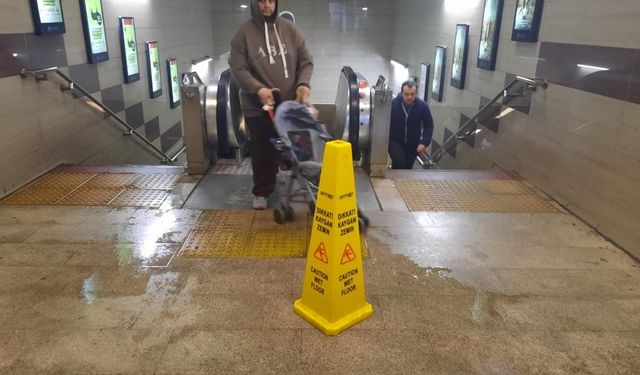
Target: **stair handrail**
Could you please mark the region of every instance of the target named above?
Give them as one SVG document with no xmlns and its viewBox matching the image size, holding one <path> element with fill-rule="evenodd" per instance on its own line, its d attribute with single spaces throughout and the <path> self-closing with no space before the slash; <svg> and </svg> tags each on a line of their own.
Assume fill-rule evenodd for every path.
<svg viewBox="0 0 640 375">
<path fill-rule="evenodd" d="M 437 164 L 444 154 L 449 148 L 452 143 L 457 145 L 457 141 L 466 139 L 474 129 L 467 129 L 469 125 L 473 123 L 488 109 L 499 100 L 504 97 L 510 97 L 509 90 L 518 83 L 522 83 L 526 84 L 526 88 L 532 91 L 536 91 L 538 87 L 547 88 L 549 83 L 547 79 L 535 78 L 531 78 L 520 76 L 516 76 L 502 91 L 486 104 L 473 116 L 468 120 L 454 133 L 447 139 L 443 143 L 440 149 L 439 149 L 430 156 L 422 156 L 428 160 L 419 160 L 420 164 L 424 166 L 429 166 Z"/>
<path fill-rule="evenodd" d="M 137 131 L 123 120 L 115 113 L 94 97 L 87 91 L 65 74 L 57 67 L 47 67 L 49 68 L 35 69 L 30 69 L 22 68 L 20 74 L 23 79 L 29 76 L 34 76 L 36 81 L 47 80 L 47 73 L 51 72 L 55 73 L 63 79 L 68 84 L 66 85 L 62 84 L 60 88 L 62 91 L 71 90 L 76 90 L 81 93 L 106 113 L 114 118 L 118 122 L 127 129 L 126 135 L 135 135 L 147 145 L 152 148 L 155 152 L 162 156 L 161 163 L 170 163 L 175 161 L 181 153 L 185 151 L 185 145 L 172 157 L 171 157 L 157 147 L 148 139 Z"/>
</svg>

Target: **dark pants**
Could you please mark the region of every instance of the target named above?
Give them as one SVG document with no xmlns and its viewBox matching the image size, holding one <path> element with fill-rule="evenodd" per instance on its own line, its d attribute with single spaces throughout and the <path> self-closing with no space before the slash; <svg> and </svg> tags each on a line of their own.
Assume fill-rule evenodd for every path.
<svg viewBox="0 0 640 375">
<path fill-rule="evenodd" d="M 270 139 L 278 137 L 277 133 L 273 124 L 265 112 L 263 116 L 257 117 L 245 118 L 245 123 L 249 132 L 250 140 L 250 152 L 252 165 L 254 186 L 252 191 L 253 195 L 267 197 L 273 193 L 275 186 L 277 170 L 278 170 L 277 157 L 277 151 L 270 142 Z"/>
<path fill-rule="evenodd" d="M 414 163 L 417 155 L 417 145 L 407 145 L 393 140 L 389 140 L 389 146 L 388 148 L 389 154 L 392 160 L 392 169 L 412 169 Z"/>
</svg>

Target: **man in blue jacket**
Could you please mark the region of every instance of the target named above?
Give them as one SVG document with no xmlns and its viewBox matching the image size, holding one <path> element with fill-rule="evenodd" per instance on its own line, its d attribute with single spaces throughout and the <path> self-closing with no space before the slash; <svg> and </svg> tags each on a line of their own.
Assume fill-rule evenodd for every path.
<svg viewBox="0 0 640 375">
<path fill-rule="evenodd" d="M 401 92 L 392 102 L 388 152 L 392 160 L 392 169 L 411 169 L 418 154 L 424 152 L 426 148 L 431 142 L 433 131 L 433 121 L 431 113 L 427 104 L 416 95 L 417 90 L 416 83 L 412 81 L 402 83 Z"/>
</svg>

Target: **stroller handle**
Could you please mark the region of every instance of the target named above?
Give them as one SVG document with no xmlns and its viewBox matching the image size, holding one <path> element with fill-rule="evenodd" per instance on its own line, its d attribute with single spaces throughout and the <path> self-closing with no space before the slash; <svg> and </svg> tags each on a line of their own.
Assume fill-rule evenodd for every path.
<svg viewBox="0 0 640 375">
<path fill-rule="evenodd" d="M 262 107 L 265 112 L 266 112 L 272 123 L 275 123 L 275 116 L 274 107 L 275 106 L 266 104 Z"/>
<path fill-rule="evenodd" d="M 281 103 L 281 96 L 279 90 L 272 91 L 274 102 L 270 104 L 264 104 L 262 108 L 268 115 L 271 121 L 271 122 L 275 124 L 275 110 L 277 106 Z"/>
</svg>

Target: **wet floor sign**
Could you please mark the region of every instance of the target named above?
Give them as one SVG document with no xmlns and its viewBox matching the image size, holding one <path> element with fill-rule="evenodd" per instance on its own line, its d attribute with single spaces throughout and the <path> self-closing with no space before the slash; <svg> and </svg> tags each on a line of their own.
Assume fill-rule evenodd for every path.
<svg viewBox="0 0 640 375">
<path fill-rule="evenodd" d="M 323 164 L 306 264 L 302 297 L 294 302 L 294 311 L 327 335 L 336 335 L 371 316 L 373 312 L 372 306 L 365 299 L 363 267 L 359 236 L 358 217 L 355 190 L 355 180 L 352 163 L 351 143 L 341 141 L 333 141 L 326 144 L 324 155 Z"/>
</svg>

